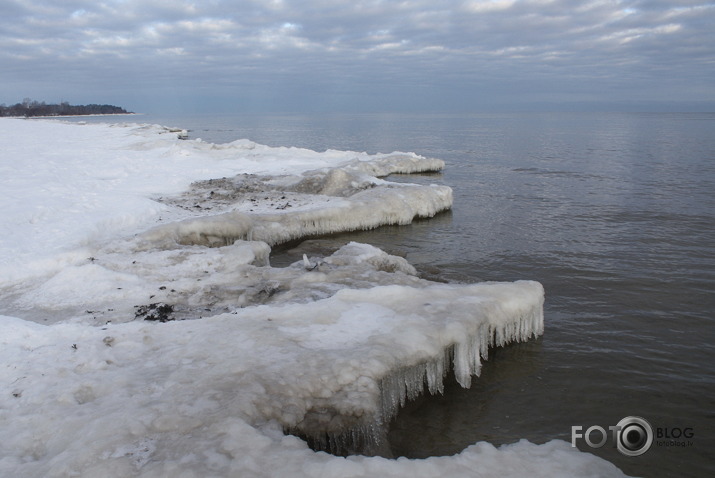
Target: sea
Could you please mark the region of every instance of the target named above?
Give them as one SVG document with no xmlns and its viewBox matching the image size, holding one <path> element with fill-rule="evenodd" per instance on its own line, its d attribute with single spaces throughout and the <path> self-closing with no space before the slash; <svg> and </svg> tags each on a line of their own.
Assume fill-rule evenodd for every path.
<svg viewBox="0 0 715 478">
<path fill-rule="evenodd" d="M 389 441 L 394 455 L 413 458 L 455 454 L 479 440 L 502 446 L 525 439 L 538 444 L 559 438 L 612 462 L 632 476 L 715 476 L 715 113 L 310 114 L 150 114 L 127 117 L 76 118 L 72 121 L 98 121 L 155 123 L 188 129 L 190 138 L 223 144 L 241 138 L 272 146 L 379 152 L 405 151 L 447 161 L 442 173 L 391 177 L 397 181 L 446 184 L 454 189 L 453 210 L 414 223 L 334 236 L 337 240 L 366 242 L 407 258 L 428 279 L 452 282 L 535 280 L 545 285 L 545 333 L 541 338 L 492 350 L 481 374 L 470 389 L 463 389 L 451 378 L 443 395 L 425 396 L 407 405 L 390 424 Z M 639 416 L 650 426 L 651 445 L 637 445 L 638 457 L 620 453 L 609 427 L 632 423 Z M 282 252 L 278 249 L 271 263 L 280 265 Z"/>
</svg>

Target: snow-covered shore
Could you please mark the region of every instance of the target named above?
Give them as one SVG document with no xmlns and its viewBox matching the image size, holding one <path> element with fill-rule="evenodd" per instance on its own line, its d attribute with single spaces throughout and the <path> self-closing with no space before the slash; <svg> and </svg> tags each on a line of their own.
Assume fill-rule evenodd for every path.
<svg viewBox="0 0 715 478">
<path fill-rule="evenodd" d="M 379 178 L 395 173 L 442 169 L 443 162 L 409 153 L 371 154 L 335 151 L 317 152 L 294 148 L 271 148 L 243 140 L 225 145 L 179 140 L 164 127 L 149 125 L 73 125 L 50 121 L 0 119 L 0 206 L 3 210 L 0 239 L 0 364 L 0 476 L 577 476 L 623 476 L 613 465 L 560 441 L 537 445 L 524 441 L 497 449 L 488 443 L 477 443 L 456 456 L 414 460 L 358 456 L 344 458 L 310 450 L 304 441 L 283 432 L 287 429 L 349 447 L 351 438 L 372 452 L 386 454 L 382 427 L 406 400 L 424 389 L 439 394 L 445 371 L 452 366 L 461 385 L 468 386 L 489 346 L 524 340 L 543 333 L 543 288 L 534 281 L 464 285 L 437 284 L 419 278 L 412 266 L 369 245 L 349 243 L 328 257 L 311 257 L 284 269 L 269 267 L 270 245 L 315 234 L 406 223 L 452 207 L 449 187 L 396 184 Z M 165 319 L 198 319 L 162 322 L 141 320 L 143 311 L 167 305 Z"/>
</svg>

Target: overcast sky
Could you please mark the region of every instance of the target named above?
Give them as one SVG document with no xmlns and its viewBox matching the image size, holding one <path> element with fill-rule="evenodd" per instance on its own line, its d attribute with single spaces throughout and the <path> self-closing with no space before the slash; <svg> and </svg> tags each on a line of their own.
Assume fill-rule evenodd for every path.
<svg viewBox="0 0 715 478">
<path fill-rule="evenodd" d="M 195 111 L 475 112 L 501 110 L 715 110 L 715 3 L 695 0 L 672 1 L 478 0 L 469 1 L 289 0 L 237 1 L 217 0 L 0 0 L 0 103 L 13 104 L 27 97 L 48 102 L 109 103 L 144 112 Z"/>
</svg>

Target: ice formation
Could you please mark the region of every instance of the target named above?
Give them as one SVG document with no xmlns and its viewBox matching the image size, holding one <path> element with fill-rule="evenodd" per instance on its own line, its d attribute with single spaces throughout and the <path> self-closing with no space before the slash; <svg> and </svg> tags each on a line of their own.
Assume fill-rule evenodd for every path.
<svg viewBox="0 0 715 478">
<path fill-rule="evenodd" d="M 0 299 L 0 408 L 0 476 L 51 477 L 80 476 L 126 477 L 131 476 L 495 476 L 604 476 L 623 476 L 613 465 L 556 440 L 539 446 L 523 441 L 500 448 L 481 442 L 454 456 L 414 460 L 361 456 L 339 457 L 312 451 L 302 439 L 284 433 L 287 429 L 330 448 L 389 455 L 383 426 L 407 400 L 421 393 L 441 393 L 444 375 L 451 366 L 462 386 L 469 386 L 489 348 L 543 333 L 543 289 L 538 282 L 438 284 L 420 278 L 406 260 L 365 244 L 349 243 L 330 255 L 310 255 L 286 268 L 270 268 L 270 244 L 317 233 L 408 222 L 417 216 L 429 216 L 451 205 L 451 190 L 443 186 L 396 185 L 377 178 L 389 173 L 440 169 L 444 163 L 410 154 L 371 155 L 332 151 L 318 153 L 292 148 L 268 148 L 244 140 L 220 146 L 178 139 L 165 128 L 153 126 L 84 126 L 2 119 L 4 155 L 0 159 L 0 206 L 4 211 L 0 241 Z M 147 321 L 149 313 L 160 313 L 161 320 Z"/>
<path fill-rule="evenodd" d="M 260 177 L 241 175 L 231 179 L 212 180 L 196 184 L 192 190 L 179 197 L 160 199 L 165 203 L 187 210 L 211 211 L 211 216 L 194 218 L 158 227 L 146 234 L 148 240 L 173 240 L 181 244 L 228 245 L 237 240 L 258 240 L 273 245 L 308 236 L 327 234 L 349 230 L 363 230 L 391 224 L 408 224 L 416 217 L 430 217 L 452 206 L 452 192 L 449 187 L 438 185 L 423 186 L 411 184 L 389 183 L 367 174 L 388 175 L 396 172 L 407 173 L 412 172 L 437 171 L 445 166 L 442 160 L 395 154 L 372 160 L 354 160 L 344 165 L 308 171 L 300 175 Z"/>
<path fill-rule="evenodd" d="M 382 423 L 391 417 L 405 398 L 420 393 L 425 381 L 433 391 L 439 390 L 450 354 L 464 382 L 478 370 L 482 344 L 521 339 L 541 332 L 543 290 L 537 282 L 464 285 L 380 286 L 367 289 L 342 289 L 326 299 L 291 305 L 248 307 L 207 318 L 157 324 L 137 321 L 94 327 L 73 323 L 44 326 L 5 317 L 0 326 L 3 352 L 14 364 L 2 370 L 2 382 L 12 386 L 12 392 L 1 396 L 5 456 L 18 457 L 0 463 L 27 476 L 59 476 L 85 470 L 89 460 L 138 471 L 165 470 L 166 464 L 187 460 L 186 466 L 206 466 L 206 457 L 190 457 L 197 442 L 205 452 L 213 449 L 224 463 L 238 458 L 236 438 L 228 441 L 223 427 L 230 418 L 258 428 L 268 423 L 316 437 L 329 436 L 338 441 L 347 432 L 377 448 L 385 444 L 378 441 Z M 117 451 L 150 440 L 156 450 L 138 462 Z M 64 456 L 62 466 L 55 467 L 54 461 Z"/>
</svg>

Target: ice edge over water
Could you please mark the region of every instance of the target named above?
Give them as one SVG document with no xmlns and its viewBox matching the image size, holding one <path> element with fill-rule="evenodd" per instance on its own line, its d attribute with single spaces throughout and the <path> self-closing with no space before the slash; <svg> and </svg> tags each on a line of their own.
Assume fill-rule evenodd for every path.
<svg viewBox="0 0 715 478">
<path fill-rule="evenodd" d="M 269 177 L 251 182 L 252 189 L 260 188 L 267 196 L 259 199 L 250 196 L 250 204 L 256 209 L 265 211 L 266 203 L 278 202 L 277 197 L 286 202 L 276 211 L 257 213 L 236 209 L 224 213 L 195 217 L 156 227 L 142 236 L 150 242 L 220 246 L 229 245 L 238 240 L 262 241 L 272 246 L 297 239 L 340 232 L 371 229 L 386 225 L 403 225 L 411 223 L 414 219 L 431 217 L 452 207 L 453 197 L 451 188 L 435 184 L 427 186 L 379 181 L 377 177 L 398 173 L 402 174 L 441 171 L 445 165 L 442 160 L 399 154 L 392 154 L 376 159 L 350 161 L 345 165 L 308 171 L 300 175 Z M 184 199 L 185 202 L 194 202 L 207 192 L 198 192 Z M 234 203 L 248 203 L 248 195 L 232 197 Z M 296 208 L 287 209 L 291 202 L 302 204 Z M 212 197 L 215 191 L 210 191 L 207 196 Z M 212 210 L 218 205 L 212 201 Z"/>
<path fill-rule="evenodd" d="M 403 366 L 390 370 L 379 382 L 379 399 L 376 403 L 377 410 L 361 418 L 360 423 L 337 430 L 310 430 L 305 427 L 288 428 L 288 432 L 307 437 L 313 448 L 337 454 L 359 453 L 371 456 L 375 455 L 390 456 L 386 441 L 387 427 L 390 421 L 408 401 L 415 400 L 426 390 L 431 394 L 444 393 L 444 380 L 451 367 L 458 383 L 465 388 L 470 388 L 473 376 L 480 376 L 482 360 L 487 360 L 489 347 L 504 346 L 513 342 L 522 342 L 542 335 L 544 331 L 543 310 L 544 297 L 543 288 L 537 281 L 519 281 L 513 284 L 524 288 L 519 292 L 512 292 L 525 302 L 508 312 L 496 303 L 475 312 L 464 339 L 447 345 L 433 358 L 411 366 Z M 493 286 L 499 288 L 507 284 L 480 284 L 486 287 Z"/>
<path fill-rule="evenodd" d="M 285 270 L 271 269 L 265 261 L 271 244 L 306 235 L 392 223 L 402 224 L 452 207 L 451 189 L 444 186 L 399 185 L 377 179 L 390 173 L 440 170 L 445 163 L 408 153 L 378 154 L 265 147 L 242 139 L 226 146 L 179 140 L 165 128 L 154 126 L 66 125 L 48 121 L 0 120 L 5 154 L 0 157 L 3 218 L 0 245 L 4 267 L 0 274 L 0 290 L 5 308 L 12 301 L 32 315 L 41 307 L 58 323 L 43 325 L 0 314 L 0 379 L 0 476 L 187 476 L 523 476 L 528 469 L 536 476 L 623 476 L 613 465 L 557 440 L 539 446 L 523 441 L 498 448 L 482 441 L 453 456 L 414 460 L 359 456 L 339 457 L 311 451 L 302 440 L 282 434 L 286 428 L 341 445 L 380 453 L 386 424 L 405 402 L 422 392 L 442 392 L 444 375 L 451 366 L 463 387 L 477 374 L 488 347 L 526 339 L 543 333 L 543 288 L 536 282 L 447 285 L 420 280 L 407 262 L 366 245 L 351 244 L 307 270 L 297 263 Z M 162 323 L 131 320 L 130 306 L 182 295 L 192 315 L 218 299 L 221 309 L 201 320 L 179 320 Z M 248 174 L 258 177 L 251 201 L 217 200 L 212 179 L 223 177 L 229 189 Z M 276 291 L 274 282 L 285 288 L 261 306 L 242 296 Z M 259 237 L 266 242 L 241 243 Z M 274 208 L 277 197 L 287 201 Z"/>
<path fill-rule="evenodd" d="M 151 242 L 165 242 L 168 238 L 179 244 L 192 245 L 225 246 L 240 240 L 251 241 L 262 241 L 272 246 L 293 240 L 313 236 L 348 231 L 373 229 L 385 225 L 403 225 L 411 223 L 415 218 L 426 218 L 449 209 L 452 204 L 452 191 L 447 186 L 429 186 L 397 187 L 358 193 L 346 199 L 339 205 L 316 208 L 312 210 L 278 214 L 249 215 L 241 212 L 231 212 L 218 215 L 188 219 L 176 223 L 160 226 L 144 234 L 144 238 Z"/>
</svg>

